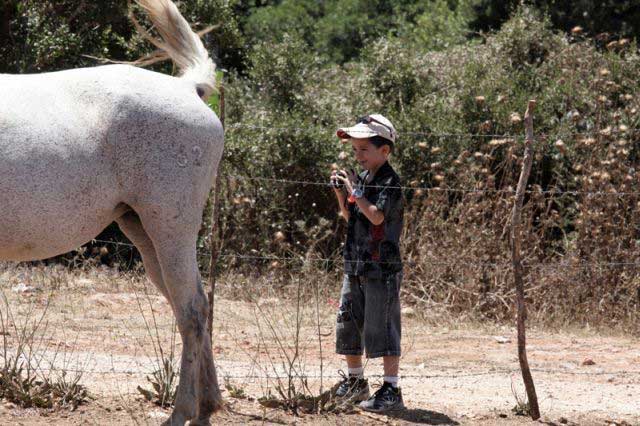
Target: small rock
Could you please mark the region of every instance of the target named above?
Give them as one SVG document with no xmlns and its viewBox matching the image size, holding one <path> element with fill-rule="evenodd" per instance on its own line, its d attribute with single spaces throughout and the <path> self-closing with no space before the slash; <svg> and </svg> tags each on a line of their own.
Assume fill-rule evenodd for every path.
<svg viewBox="0 0 640 426">
<path fill-rule="evenodd" d="M 28 286 L 27 285 L 23 283 L 20 283 L 16 285 L 10 289 L 14 292 L 18 293 L 22 293 L 31 292 L 35 290 L 34 287 Z"/>
<path fill-rule="evenodd" d="M 410 307 L 403 307 L 401 311 L 402 315 L 404 315 L 408 317 L 410 317 L 415 315 L 415 311 L 414 308 Z"/>
<path fill-rule="evenodd" d="M 149 412 L 148 415 L 149 418 L 161 418 L 168 417 L 168 415 L 166 412 L 158 410 L 154 410 Z"/>
<path fill-rule="evenodd" d="M 568 424 L 568 419 L 564 418 L 566 417 L 562 417 L 559 419 L 559 423 L 564 424 Z"/>
<path fill-rule="evenodd" d="M 504 413 L 500 413 L 499 416 L 501 418 L 507 418 L 508 416 L 508 415 Z"/>
<path fill-rule="evenodd" d="M 494 336 L 494 339 L 497 343 L 502 344 L 506 344 L 511 342 L 511 339 L 505 336 Z"/>
<path fill-rule="evenodd" d="M 583 366 L 591 366 L 597 364 L 590 358 L 586 358 L 582 363 Z"/>
</svg>

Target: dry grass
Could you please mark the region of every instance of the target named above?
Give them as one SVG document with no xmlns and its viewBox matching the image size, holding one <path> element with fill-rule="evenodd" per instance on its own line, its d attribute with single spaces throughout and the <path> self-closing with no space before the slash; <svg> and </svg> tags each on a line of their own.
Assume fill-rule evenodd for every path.
<svg viewBox="0 0 640 426">
<path fill-rule="evenodd" d="M 53 352 L 52 359 L 63 358 L 63 362 L 69 354 L 61 347 L 51 348 L 46 338 L 48 324 L 47 319 L 48 303 L 39 309 L 34 303 L 28 304 L 26 311 L 18 315 L 12 308 L 8 300 L 4 289 L 0 289 L 1 296 L 0 319 L 0 335 L 2 335 L 2 350 L 0 362 L 0 398 L 4 399 L 24 408 L 57 409 L 67 409 L 74 410 L 91 399 L 86 387 L 80 383 L 84 372 L 76 370 L 53 369 L 53 362 L 48 362 L 42 355 L 46 352 Z"/>
<path fill-rule="evenodd" d="M 329 299 L 337 297 L 339 282 L 308 268 L 306 279 L 298 281 L 289 277 L 274 280 L 226 274 L 220 279 L 214 326 L 214 351 L 220 377 L 225 378 L 227 403 L 234 414 L 217 418 L 221 422 L 235 424 L 250 422 L 342 422 L 356 425 L 364 419 L 359 414 L 345 414 L 323 397 L 337 379 L 336 371 L 343 367 L 341 359 L 333 354 L 333 334 L 335 311 Z M 86 386 L 97 400 L 79 407 L 69 419 L 62 418 L 64 411 L 42 412 L 62 423 L 89 421 L 116 424 L 155 424 L 166 417 L 169 411 L 148 401 L 136 390 L 137 386 L 148 387 L 146 379 L 159 364 L 153 341 L 158 341 L 167 353 L 174 330 L 171 309 L 151 287 L 145 292 L 145 279 L 139 276 L 117 276 L 112 270 L 95 271 L 79 270 L 62 272 L 51 266 L 7 267 L 2 267 L 2 284 L 16 319 L 28 318 L 30 304 L 38 319 L 48 302 L 46 318 L 50 321 L 44 337 L 45 346 L 76 354 L 66 363 L 55 363 L 55 369 L 83 372 L 80 385 Z M 403 380 L 409 411 L 406 419 L 446 422 L 448 418 L 464 422 L 468 412 L 491 417 L 497 406 L 501 414 L 510 416 L 514 401 L 510 391 L 510 375 L 517 370 L 513 332 L 510 327 L 494 323 L 470 323 L 443 316 L 429 324 L 423 320 L 432 313 L 416 309 L 415 314 L 406 314 L 403 320 Z M 630 337 L 610 338 L 589 331 L 576 335 L 549 335 L 534 327 L 529 336 L 534 349 L 531 355 L 537 383 L 544 389 L 543 412 L 563 413 L 568 409 L 563 400 L 582 404 L 582 411 L 599 407 L 598 416 L 626 412 L 622 401 L 613 400 L 598 404 L 597 399 L 602 392 L 628 392 L 636 387 L 634 375 L 619 373 L 588 375 L 592 371 L 625 371 L 637 360 L 637 344 Z M 29 281 L 39 291 L 13 292 L 16 281 L 38 276 L 47 278 L 49 269 L 54 278 L 51 282 Z M 3 412 L 0 404 L 0 422 L 12 422 L 19 416 L 38 416 L 37 412 Z M 35 351 L 47 366 L 52 360 L 51 352 Z M 380 364 L 374 361 L 367 368 L 369 374 L 380 374 Z M 508 337 L 512 343 L 499 344 L 493 339 L 496 335 Z M 594 367 L 580 367 L 586 357 L 596 360 Z M 260 405 L 258 399 L 270 396 L 275 397 L 265 401 L 271 408 Z M 55 282 L 59 289 L 51 294 L 45 290 Z M 320 359 L 324 365 L 324 373 L 320 374 Z M 507 424 L 517 423 L 515 418 L 506 420 Z M 113 284 L 120 292 L 109 291 Z M 181 352 L 178 340 L 175 354 Z M 636 404 L 631 398 L 625 406 Z M 297 305 L 299 290 L 302 303 Z"/>
</svg>

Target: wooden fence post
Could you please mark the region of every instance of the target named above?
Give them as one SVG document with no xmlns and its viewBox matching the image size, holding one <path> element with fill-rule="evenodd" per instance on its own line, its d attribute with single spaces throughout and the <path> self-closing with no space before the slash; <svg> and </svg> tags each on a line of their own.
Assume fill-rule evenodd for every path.
<svg viewBox="0 0 640 426">
<path fill-rule="evenodd" d="M 213 340 L 213 326 L 214 304 L 217 268 L 216 267 L 222 243 L 222 238 L 215 239 L 215 230 L 218 225 L 219 207 L 220 179 L 220 165 L 219 163 L 216 177 L 214 191 L 214 198 L 211 213 L 211 230 L 209 235 L 211 247 L 209 274 L 210 291 L 208 296 L 209 302 L 209 312 L 207 324 L 211 338 Z M 224 129 L 225 111 L 224 86 L 222 83 L 219 89 L 220 93 L 219 102 L 219 117 Z"/>
<path fill-rule="evenodd" d="M 512 261 L 516 291 L 517 317 L 517 334 L 518 356 L 529 404 L 530 413 L 533 420 L 539 419 L 540 415 L 537 397 L 533 380 L 528 363 L 526 351 L 526 336 L 525 332 L 526 310 L 524 295 L 523 270 L 521 256 L 521 216 L 525 192 L 533 161 L 533 144 L 534 140 L 533 127 L 533 111 L 536 104 L 536 100 L 529 100 L 525 116 L 525 127 L 526 131 L 523 164 L 516 191 L 516 195 L 512 213 L 511 230 Z"/>
</svg>

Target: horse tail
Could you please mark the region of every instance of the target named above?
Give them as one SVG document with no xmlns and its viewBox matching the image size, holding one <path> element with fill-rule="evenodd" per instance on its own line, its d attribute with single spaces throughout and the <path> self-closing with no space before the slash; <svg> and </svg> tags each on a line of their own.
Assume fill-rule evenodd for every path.
<svg viewBox="0 0 640 426">
<path fill-rule="evenodd" d="M 159 40 L 151 36 L 139 26 L 134 19 L 134 22 L 143 35 L 147 39 L 158 48 L 166 52 L 178 67 L 181 78 L 191 81 L 195 84 L 198 95 L 205 100 L 215 91 L 216 75 L 216 66 L 204 46 L 200 38 L 191 28 L 189 24 L 181 14 L 175 4 L 170 0 L 135 0 L 138 4 L 146 10 L 151 21 L 162 38 Z"/>
</svg>

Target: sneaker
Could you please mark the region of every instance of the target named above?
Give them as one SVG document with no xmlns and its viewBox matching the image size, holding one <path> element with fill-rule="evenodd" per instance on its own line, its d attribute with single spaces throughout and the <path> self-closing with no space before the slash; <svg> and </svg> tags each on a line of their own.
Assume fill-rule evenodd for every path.
<svg viewBox="0 0 640 426">
<path fill-rule="evenodd" d="M 394 411 L 404 409 L 404 405 L 401 390 L 400 388 L 394 388 L 389 382 L 384 382 L 382 386 L 367 400 L 360 403 L 360 408 L 366 411 L 378 413 L 382 413 L 390 411 Z"/>
<path fill-rule="evenodd" d="M 336 398 L 342 400 L 352 402 L 358 402 L 367 400 L 370 396 L 368 382 L 366 379 L 353 376 L 346 376 L 341 370 L 340 373 L 343 378 L 337 385 L 335 393 Z"/>
</svg>

